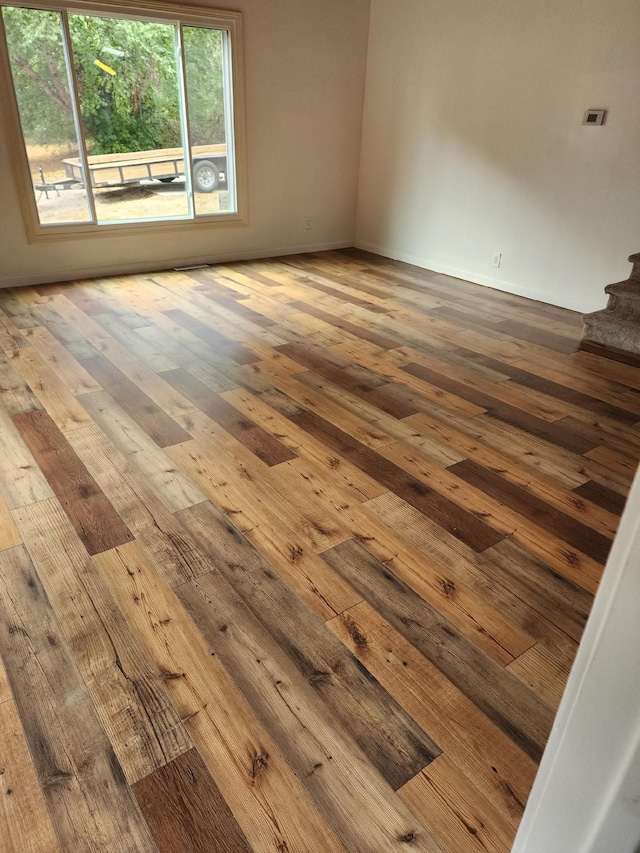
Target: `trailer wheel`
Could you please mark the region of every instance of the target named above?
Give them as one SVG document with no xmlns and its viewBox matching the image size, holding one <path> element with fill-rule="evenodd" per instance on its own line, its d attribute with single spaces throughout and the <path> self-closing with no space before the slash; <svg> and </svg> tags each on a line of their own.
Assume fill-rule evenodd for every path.
<svg viewBox="0 0 640 853">
<path fill-rule="evenodd" d="M 208 160 L 203 160 L 196 163 L 193 170 L 194 183 L 197 191 L 203 193 L 211 193 L 218 187 L 220 177 L 218 169 L 214 163 Z"/>
</svg>

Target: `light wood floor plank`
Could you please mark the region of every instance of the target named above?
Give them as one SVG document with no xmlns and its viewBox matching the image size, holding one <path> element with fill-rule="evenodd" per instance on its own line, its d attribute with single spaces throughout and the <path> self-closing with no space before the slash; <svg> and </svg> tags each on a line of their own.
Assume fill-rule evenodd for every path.
<svg viewBox="0 0 640 853">
<path fill-rule="evenodd" d="M 512 832 L 508 823 L 479 793 L 447 756 L 442 755 L 401 789 L 400 795 L 409 806 L 432 826 L 444 849 L 453 853 L 510 853 Z"/>
<path fill-rule="evenodd" d="M 53 497 L 53 492 L 46 478 L 38 466 L 32 454 L 12 421 L 8 412 L 0 405 L 0 491 L 10 509 L 37 501 Z"/>
<path fill-rule="evenodd" d="M 8 853 L 63 853 L 58 843 L 47 809 L 44 797 L 41 791 L 17 710 L 14 701 L 0 702 L 0 778 L 2 807 L 0 811 L 0 832 L 2 840 L 2 849 Z"/>
<path fill-rule="evenodd" d="M 150 486 L 173 511 L 199 503 L 204 499 L 204 495 L 178 470 L 172 464 L 167 454 L 168 448 L 160 449 L 141 427 L 104 392 L 88 395 L 82 395 L 80 401 L 116 449 L 122 453 L 141 474 Z M 68 440 L 73 441 L 74 437 L 69 435 Z M 190 437 L 185 433 L 185 440 Z"/>
<path fill-rule="evenodd" d="M 73 656 L 129 783 L 136 782 L 190 749 L 192 744 L 167 696 L 162 678 L 155 672 L 137 644 L 136 639 L 119 610 L 103 577 L 96 570 L 57 501 L 51 500 L 24 507 L 14 512 L 27 549 L 55 611 Z"/>
<path fill-rule="evenodd" d="M 75 395 L 102 390 L 100 386 L 51 332 L 47 327 L 36 327 L 28 330 L 27 341 L 46 363 L 71 394 Z"/>
<path fill-rule="evenodd" d="M 59 428 L 63 432 L 91 424 L 91 418 L 35 348 L 31 346 L 11 351 L 8 354 L 15 368 L 30 386 L 37 398 Z"/>
<path fill-rule="evenodd" d="M 16 526 L 7 503 L 0 492 L 0 551 L 21 544 L 22 540 L 19 532 Z"/>
<path fill-rule="evenodd" d="M 168 488 L 160 493 L 149 484 L 142 472 L 112 446 L 96 425 L 69 434 L 69 439 L 78 454 L 90 468 L 97 481 L 144 551 L 154 560 L 166 583 L 171 587 L 175 587 L 194 576 L 209 570 L 208 565 L 202 565 L 201 556 L 181 529 L 164 500 L 170 503 Z"/>
<path fill-rule="evenodd" d="M 103 728 L 42 584 L 23 547 L 0 552 L 0 648 L 39 780 L 62 849 L 83 849 L 101 851 L 155 851 L 155 846 Z"/>
</svg>

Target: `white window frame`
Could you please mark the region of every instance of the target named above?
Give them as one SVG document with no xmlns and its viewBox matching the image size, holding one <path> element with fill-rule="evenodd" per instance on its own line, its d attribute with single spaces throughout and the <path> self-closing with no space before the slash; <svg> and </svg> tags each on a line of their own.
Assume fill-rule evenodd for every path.
<svg viewBox="0 0 640 853">
<path fill-rule="evenodd" d="M 11 165 L 17 182 L 29 242 L 56 241 L 66 238 L 91 237 L 170 231 L 174 232 L 231 225 L 247 224 L 246 143 L 244 104 L 242 17 L 239 12 L 165 3 L 160 0 L 137 0 L 126 4 L 117 0 L 33 0 L 0 0 L 0 5 L 23 7 L 48 11 L 69 12 L 161 21 L 179 25 L 180 35 L 184 26 L 206 27 L 224 30 L 230 35 L 230 65 L 225 74 L 225 104 L 231 105 L 232 113 L 230 125 L 233 132 L 233 159 L 229 175 L 235 185 L 236 210 L 228 213 L 198 215 L 191 219 L 183 218 L 126 222 L 42 224 L 39 219 L 27 153 L 12 76 L 3 21 L 0 14 L 0 106 L 8 121 Z M 186 138 L 185 162 L 190 162 L 190 140 Z M 63 27 L 68 26 L 63 13 Z"/>
</svg>

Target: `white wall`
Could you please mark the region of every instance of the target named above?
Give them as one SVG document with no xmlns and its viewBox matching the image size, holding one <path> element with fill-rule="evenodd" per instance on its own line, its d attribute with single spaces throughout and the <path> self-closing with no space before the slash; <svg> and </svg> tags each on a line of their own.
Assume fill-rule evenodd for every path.
<svg viewBox="0 0 640 853">
<path fill-rule="evenodd" d="M 353 244 L 367 44 L 369 0 L 231 0 L 212 0 L 200 4 L 243 11 L 245 36 L 246 115 L 248 135 L 249 224 L 180 232 L 179 239 L 166 232 L 153 235 L 66 240 L 28 245 L 17 192 L 9 167 L 5 122 L 0 120 L 0 164 L 2 175 L 0 197 L 0 287 L 124 271 L 156 269 L 183 263 L 253 257 Z M 306 216 L 314 217 L 313 230 L 303 228 Z"/>
<path fill-rule="evenodd" d="M 356 245 L 429 268 L 578 310 L 592 310 L 605 305 L 603 285 L 628 276 L 627 255 L 640 250 L 640 16 L 637 0 L 372 0 Z M 600 128 L 580 126 L 585 108 L 608 108 L 608 123 Z M 501 269 L 492 268 L 494 252 L 503 252 Z"/>
<path fill-rule="evenodd" d="M 637 473 L 607 565 L 540 767 L 513 849 L 513 853 L 637 853 L 640 843 L 640 668 L 637 661 L 640 644 L 640 622 L 638 615 L 640 596 L 640 477 Z"/>
</svg>

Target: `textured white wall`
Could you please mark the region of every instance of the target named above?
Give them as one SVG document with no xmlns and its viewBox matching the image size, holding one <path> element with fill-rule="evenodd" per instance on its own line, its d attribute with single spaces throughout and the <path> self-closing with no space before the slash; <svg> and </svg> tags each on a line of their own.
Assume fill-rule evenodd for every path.
<svg viewBox="0 0 640 853">
<path fill-rule="evenodd" d="M 174 236 L 169 232 L 140 236 L 86 238 L 28 245 L 17 190 L 9 169 L 5 121 L 0 121 L 0 164 L 3 178 L 0 199 L 0 287 L 123 271 L 144 270 L 198 261 L 261 256 L 353 244 L 366 60 L 369 0 L 324 0 L 320 3 L 310 0 L 210 0 L 199 5 L 243 11 L 249 194 L 249 225 L 197 228 Z M 306 216 L 314 217 L 313 230 L 303 228 Z"/>
<path fill-rule="evenodd" d="M 509 0 L 372 0 L 357 232 L 358 246 L 427 267 L 580 311 L 604 307 L 603 285 L 628 276 L 627 255 L 640 250 L 640 49 L 640 17 L 637 0 L 537 0 L 528 3 Z M 601 128 L 580 126 L 585 108 L 608 108 L 608 122 Z M 494 252 L 504 253 L 500 270 L 492 266 Z"/>
</svg>

